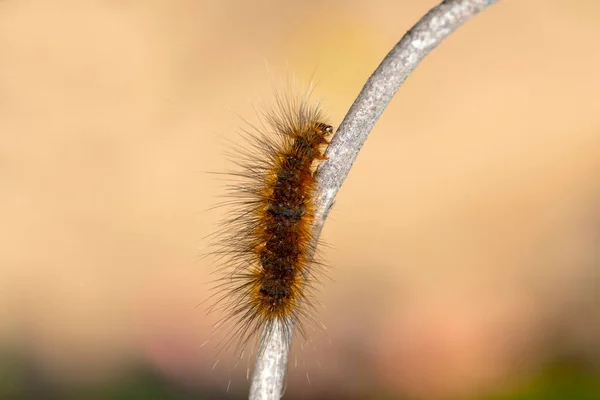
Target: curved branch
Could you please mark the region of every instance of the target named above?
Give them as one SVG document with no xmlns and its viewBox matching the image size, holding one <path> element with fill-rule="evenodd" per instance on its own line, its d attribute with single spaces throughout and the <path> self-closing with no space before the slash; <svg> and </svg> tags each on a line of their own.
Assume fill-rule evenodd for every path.
<svg viewBox="0 0 600 400">
<path fill-rule="evenodd" d="M 415 25 L 410 29 L 388 54 L 366 83 L 336 132 L 326 151 L 327 161 L 322 162 L 317 172 L 317 186 L 315 192 L 315 219 L 313 227 L 314 237 L 318 238 L 339 189 L 346 178 L 364 142 L 378 119 L 391 99 L 410 74 L 425 56 L 455 30 L 478 13 L 499 0 L 447 0 L 431 10 Z M 282 397 L 290 340 L 285 341 L 283 335 L 290 334 L 281 329 L 266 328 L 265 332 L 269 331 L 268 338 L 264 333 L 261 339 L 250 390 L 250 400 L 277 400 Z"/>
</svg>

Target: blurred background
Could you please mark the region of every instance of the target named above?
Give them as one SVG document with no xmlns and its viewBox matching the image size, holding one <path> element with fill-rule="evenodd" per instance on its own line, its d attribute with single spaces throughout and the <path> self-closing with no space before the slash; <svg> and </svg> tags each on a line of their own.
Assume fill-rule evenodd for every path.
<svg viewBox="0 0 600 400">
<path fill-rule="evenodd" d="M 333 124 L 337 126 L 372 71 L 401 36 L 437 1 L 320 1 L 148 0 L 30 1 L 0 0 L 0 379 L 0 399 L 240 399 L 247 396 L 246 370 L 253 363 L 249 356 L 238 362 L 218 351 L 212 326 L 220 316 L 205 311 L 214 266 L 201 257 L 222 211 L 208 209 L 219 201 L 223 183 L 206 172 L 229 168 L 225 153 L 247 120 L 257 122 L 254 107 L 272 99 L 271 80 L 295 75 L 300 82 L 316 81 L 315 97 L 323 102 Z M 505 0 L 473 19 L 444 42 L 413 73 L 379 120 L 340 192 L 324 231 L 324 260 L 332 267 L 319 294 L 319 317 L 328 330 L 310 335 L 314 345 L 295 350 L 286 393 L 287 399 L 511 399 L 600 399 L 600 66 L 600 2 L 582 0 Z"/>
</svg>

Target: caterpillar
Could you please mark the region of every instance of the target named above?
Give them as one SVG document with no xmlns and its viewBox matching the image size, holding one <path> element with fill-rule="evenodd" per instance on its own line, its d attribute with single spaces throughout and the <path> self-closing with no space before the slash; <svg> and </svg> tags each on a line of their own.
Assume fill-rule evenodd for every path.
<svg viewBox="0 0 600 400">
<path fill-rule="evenodd" d="M 237 343 L 236 351 L 240 351 L 251 339 L 264 330 L 268 332 L 277 321 L 290 335 L 284 339 L 291 341 L 294 329 L 306 338 L 305 323 L 308 319 L 315 322 L 313 292 L 321 264 L 313 259 L 317 244 L 312 231 L 314 216 L 313 192 L 315 184 L 315 171 L 320 161 L 325 160 L 324 151 L 333 132 L 333 127 L 325 122 L 319 103 L 310 101 L 311 89 L 301 96 L 288 89 L 284 94 L 275 90 L 275 105 L 263 113 L 260 126 L 249 124 L 250 128 L 243 130 L 244 145 L 236 145 L 230 157 L 237 168 L 224 174 L 230 181 L 226 187 L 225 201 L 221 204 L 229 209 L 214 237 L 213 243 L 222 275 L 215 287 L 217 296 L 212 309 L 221 311 L 224 315 L 216 326 L 226 329 L 222 345 L 227 348 L 233 343 Z"/>
</svg>

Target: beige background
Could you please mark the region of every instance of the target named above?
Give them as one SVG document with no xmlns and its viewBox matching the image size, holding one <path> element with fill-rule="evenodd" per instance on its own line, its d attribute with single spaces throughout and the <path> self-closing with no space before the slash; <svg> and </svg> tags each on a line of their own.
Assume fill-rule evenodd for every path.
<svg viewBox="0 0 600 400">
<path fill-rule="evenodd" d="M 147 362 L 170 379 L 223 393 L 232 377 L 231 396 L 246 391 L 246 358 L 236 367 L 225 357 L 213 370 L 215 348 L 211 325 L 219 315 L 205 315 L 204 306 L 212 267 L 200 257 L 220 212 L 206 210 L 218 201 L 222 183 L 205 172 L 228 168 L 223 153 L 243 124 L 238 114 L 255 122 L 253 105 L 271 98 L 269 78 L 294 74 L 307 83 L 313 74 L 318 84 L 315 96 L 323 101 L 333 123 L 338 124 L 371 71 L 407 29 L 437 1 L 157 1 L 4 1 L 0 2 L 0 347 L 30 356 L 49 379 L 69 385 L 111 379 L 132 363 Z M 373 130 L 340 194 L 324 232 L 326 261 L 332 267 L 319 298 L 324 307 L 318 316 L 329 330 L 312 335 L 317 351 L 305 351 L 290 375 L 288 395 L 360 398 L 387 392 L 428 399 L 458 398 L 508 387 L 563 353 L 600 363 L 600 179 L 600 52 L 600 2 L 580 0 L 504 0 L 460 29 L 429 56 L 404 85 Z"/>
</svg>

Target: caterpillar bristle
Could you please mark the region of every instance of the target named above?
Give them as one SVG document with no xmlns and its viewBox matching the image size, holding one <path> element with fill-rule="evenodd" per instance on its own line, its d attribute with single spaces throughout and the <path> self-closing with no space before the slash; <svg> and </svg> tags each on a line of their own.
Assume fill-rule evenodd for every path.
<svg viewBox="0 0 600 400">
<path fill-rule="evenodd" d="M 305 322 L 315 322 L 313 292 L 323 265 L 314 259 L 317 244 L 313 234 L 315 169 L 320 161 L 325 159 L 323 154 L 334 129 L 325 121 L 318 103 L 310 102 L 311 89 L 301 96 L 290 90 L 283 93 L 276 91 L 274 107 L 263 112 L 258 125 L 248 123 L 247 129 L 242 130 L 243 145 L 236 144 L 228 154 L 234 166 L 234 170 L 218 174 L 227 176 L 225 200 L 218 206 L 227 208 L 221 224 L 212 236 L 212 253 L 218 265 L 217 271 L 221 274 L 214 287 L 213 304 L 208 310 L 224 313 L 216 328 L 225 331 L 221 344 L 223 350 L 234 344 L 237 353 L 241 352 L 251 339 L 261 332 L 265 341 L 276 326 L 283 327 L 286 333 L 284 340 L 292 341 L 294 329 L 306 338 Z"/>
</svg>

